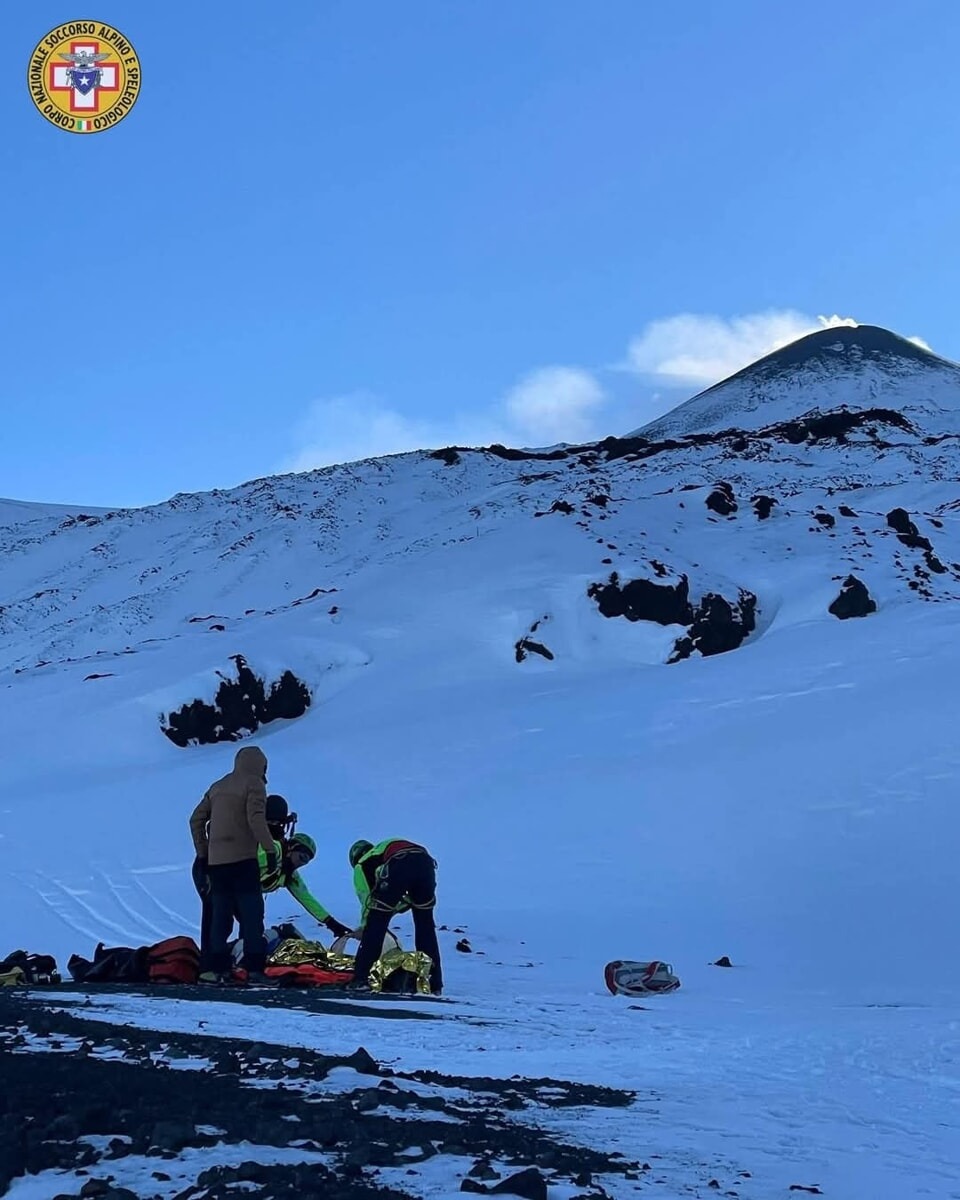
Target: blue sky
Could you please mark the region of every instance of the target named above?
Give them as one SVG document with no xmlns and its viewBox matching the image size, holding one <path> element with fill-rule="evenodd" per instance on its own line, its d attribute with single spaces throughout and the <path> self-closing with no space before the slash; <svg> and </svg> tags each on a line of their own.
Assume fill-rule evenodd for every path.
<svg viewBox="0 0 960 1200">
<path fill-rule="evenodd" d="M 5 166 L 3 189 L 0 496 L 110 506 L 143 504 L 283 471 L 423 445 L 500 440 L 532 445 L 626 431 L 773 346 L 833 315 L 886 325 L 960 359 L 955 309 L 960 249 L 960 82 L 955 68 L 960 9 L 952 0 L 775 6 L 767 0 L 654 5 L 635 0 L 408 0 L 166 3 L 100 2 L 81 9 L 35 0 L 6 15 Z M 135 44 L 144 70 L 141 98 L 125 122 L 102 135 L 69 136 L 34 111 L 24 81 L 30 50 L 56 24 L 82 16 L 113 23 Z"/>
</svg>

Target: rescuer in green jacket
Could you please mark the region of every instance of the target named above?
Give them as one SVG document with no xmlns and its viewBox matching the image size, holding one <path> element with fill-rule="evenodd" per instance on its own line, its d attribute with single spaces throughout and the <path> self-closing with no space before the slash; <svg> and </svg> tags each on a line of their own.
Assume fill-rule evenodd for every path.
<svg viewBox="0 0 960 1200">
<path fill-rule="evenodd" d="M 353 883 L 361 903 L 360 944 L 355 958 L 354 979 L 349 986 L 356 991 L 369 987 L 369 972 L 382 951 L 383 942 L 392 916 L 412 910 L 416 950 L 427 954 L 432 964 L 430 983 L 432 994 L 442 994 L 442 971 L 434 915 L 436 900 L 436 862 L 422 845 L 401 839 L 390 838 L 375 844 L 362 839 L 354 843 L 349 850 L 349 861 L 354 870 Z"/>
<path fill-rule="evenodd" d="M 309 835 L 297 832 L 293 834 L 285 845 L 275 840 L 276 855 L 274 861 L 268 863 L 268 856 L 262 848 L 258 851 L 261 891 L 265 894 L 285 888 L 310 916 L 323 925 L 336 937 L 351 933 L 350 929 L 331 915 L 313 895 L 298 872 L 316 856 L 316 843 Z"/>
</svg>

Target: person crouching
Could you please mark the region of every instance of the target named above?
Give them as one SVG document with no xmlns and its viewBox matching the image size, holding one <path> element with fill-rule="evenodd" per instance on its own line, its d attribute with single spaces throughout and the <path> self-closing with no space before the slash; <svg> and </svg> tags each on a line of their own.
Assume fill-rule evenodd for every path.
<svg viewBox="0 0 960 1200">
<path fill-rule="evenodd" d="M 416 950 L 427 955 L 431 962 L 430 987 L 433 995 L 442 994 L 442 969 L 434 917 L 437 864 L 425 847 L 413 842 L 394 838 L 374 844 L 361 838 L 349 850 L 349 861 L 354 870 L 353 883 L 362 908 L 359 930 L 360 944 L 355 958 L 354 978 L 348 988 L 357 991 L 369 990 L 369 972 L 382 952 L 383 943 L 391 918 L 400 913 L 412 910 Z"/>
</svg>

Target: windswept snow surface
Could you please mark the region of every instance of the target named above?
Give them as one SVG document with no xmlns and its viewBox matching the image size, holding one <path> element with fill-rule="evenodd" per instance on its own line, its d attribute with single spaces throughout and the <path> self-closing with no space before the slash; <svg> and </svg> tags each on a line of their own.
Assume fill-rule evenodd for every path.
<svg viewBox="0 0 960 1200">
<path fill-rule="evenodd" d="M 955 729 L 960 658 L 960 488 L 953 444 L 925 444 L 922 433 L 876 444 L 676 448 L 639 462 L 593 452 L 563 460 L 515 460 L 466 452 L 455 464 L 413 454 L 85 519 L 43 510 L 0 528 L 0 719 L 6 740 L 4 797 L 0 799 L 0 948 L 89 955 L 97 942 L 138 945 L 197 928 L 187 816 L 207 785 L 230 767 L 237 745 L 177 749 L 160 733 L 160 715 L 198 696 L 210 700 L 234 653 L 271 678 L 290 667 L 315 693 L 306 717 L 263 727 L 253 740 L 268 754 L 270 788 L 286 795 L 320 848 L 306 875 L 319 898 L 343 921 L 355 917 L 345 850 L 356 837 L 421 839 L 440 861 L 438 921 L 466 931 L 475 954 L 453 951 L 460 932 L 443 935 L 449 996 L 442 1023 L 335 1020 L 207 1002 L 206 1032 L 371 1053 L 404 1068 L 577 1079 L 637 1089 L 635 1108 L 562 1119 L 588 1145 L 606 1141 L 663 1169 L 663 1195 L 685 1195 L 722 1169 L 742 1197 L 788 1195 L 791 1184 L 815 1185 L 834 1198 L 960 1197 L 960 966 L 956 938 L 959 748 Z M 652 561 L 689 576 L 691 596 L 746 587 L 758 596 L 758 627 L 740 650 L 664 665 L 681 627 L 601 617 L 586 588 L 610 576 L 655 578 Z M 666 958 L 684 981 L 681 991 L 635 1007 L 602 991 L 602 965 L 611 957 Z M 193 1003 L 110 997 L 94 1001 L 108 1018 L 169 1030 L 197 1020 Z M 826 608 L 850 572 L 865 580 L 880 610 L 864 620 L 837 621 Z M 942 573 L 897 538 L 885 514 L 902 505 L 934 547 Z M 718 479 L 731 482 L 741 507 L 720 519 L 703 502 Z M 515 658 L 514 645 L 535 625 L 555 658 Z M 268 898 L 268 916 L 311 924 L 284 895 Z M 779 500 L 768 520 L 757 520 L 749 499 L 760 491 Z M 707 965 L 726 953 L 732 971 Z"/>
</svg>

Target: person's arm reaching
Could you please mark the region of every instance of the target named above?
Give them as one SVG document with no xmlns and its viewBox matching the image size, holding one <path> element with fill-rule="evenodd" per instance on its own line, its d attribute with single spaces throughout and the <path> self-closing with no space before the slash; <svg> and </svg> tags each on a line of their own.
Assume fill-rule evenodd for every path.
<svg viewBox="0 0 960 1200">
<path fill-rule="evenodd" d="M 286 886 L 291 895 L 296 899 L 310 916 L 323 925 L 337 938 L 350 932 L 349 928 L 334 918 L 312 894 L 300 874 L 294 871 L 287 880 Z"/>
</svg>

